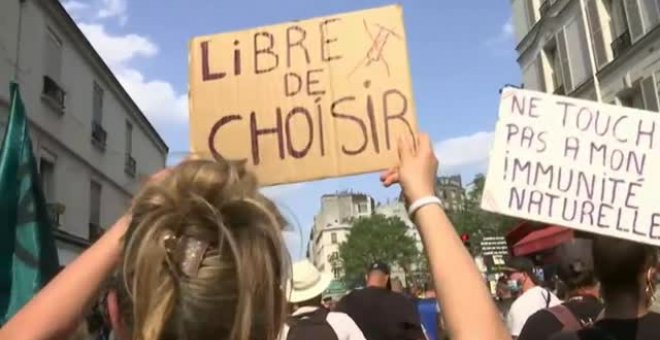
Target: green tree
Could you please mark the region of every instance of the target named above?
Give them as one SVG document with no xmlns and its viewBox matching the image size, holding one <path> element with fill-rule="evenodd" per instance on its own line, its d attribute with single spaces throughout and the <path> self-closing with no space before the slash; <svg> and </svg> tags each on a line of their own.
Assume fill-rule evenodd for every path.
<svg viewBox="0 0 660 340">
<path fill-rule="evenodd" d="M 353 222 L 351 232 L 346 241 L 339 246 L 339 255 L 344 275 L 343 280 L 347 286 L 354 287 L 362 283 L 367 268 L 373 261 L 383 261 L 392 266 L 396 265 L 400 267 L 408 274 L 414 266 L 420 262 L 420 254 L 415 244 L 415 240 L 406 233 L 408 228 L 404 222 L 397 217 L 386 217 L 382 215 L 372 215 L 374 216 L 359 218 Z"/>
<path fill-rule="evenodd" d="M 485 185 L 485 177 L 481 174 L 477 174 L 472 183 L 472 188 L 466 193 L 466 197 L 463 209 L 459 211 L 452 211 L 448 213 L 449 217 L 452 221 L 456 229 L 460 233 L 466 233 L 470 236 L 471 246 L 471 250 L 476 250 L 481 240 L 485 236 L 494 236 L 503 235 L 512 228 L 522 221 L 516 218 L 485 211 L 480 208 L 480 205 Z"/>
</svg>

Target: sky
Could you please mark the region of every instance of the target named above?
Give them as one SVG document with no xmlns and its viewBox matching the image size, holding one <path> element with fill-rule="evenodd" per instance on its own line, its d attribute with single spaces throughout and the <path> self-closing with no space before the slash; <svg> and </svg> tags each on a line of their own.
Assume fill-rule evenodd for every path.
<svg viewBox="0 0 660 340">
<path fill-rule="evenodd" d="M 169 165 L 175 163 L 188 152 L 187 66 L 189 41 L 193 37 L 346 12 L 391 4 L 393 0 L 276 0 L 203 0 L 185 1 L 163 0 L 61 0 L 84 33 L 170 147 Z M 488 155 L 496 120 L 500 88 L 507 84 L 520 84 L 521 78 L 516 59 L 510 3 L 505 0 L 476 0 L 460 1 L 438 0 L 401 0 L 404 16 L 418 123 L 432 137 L 440 163 L 440 175 L 462 174 L 464 183 L 469 183 L 476 174 L 487 170 Z M 303 256 L 315 214 L 319 211 L 321 195 L 347 190 L 369 194 L 379 201 L 397 198 L 398 188 L 382 189 L 376 173 L 358 176 L 266 188 L 265 193 L 275 201 L 291 222 L 294 231 L 284 234 L 293 259 Z"/>
</svg>

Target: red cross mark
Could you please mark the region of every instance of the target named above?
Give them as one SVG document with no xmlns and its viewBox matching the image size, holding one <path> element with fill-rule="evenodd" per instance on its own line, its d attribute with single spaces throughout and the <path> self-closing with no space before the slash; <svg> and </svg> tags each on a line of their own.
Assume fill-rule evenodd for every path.
<svg viewBox="0 0 660 340">
<path fill-rule="evenodd" d="M 365 57 L 359 62 L 349 75 L 349 77 L 361 67 L 369 67 L 372 63 L 381 62 L 385 67 L 388 77 L 390 76 L 390 71 L 389 64 L 386 59 L 384 53 L 384 48 L 391 36 L 402 40 L 402 37 L 392 29 L 383 26 L 379 24 L 373 24 L 379 30 L 375 36 L 372 33 L 366 20 L 363 20 L 365 30 L 369 36 L 372 42 L 372 44 L 367 52 Z"/>
</svg>

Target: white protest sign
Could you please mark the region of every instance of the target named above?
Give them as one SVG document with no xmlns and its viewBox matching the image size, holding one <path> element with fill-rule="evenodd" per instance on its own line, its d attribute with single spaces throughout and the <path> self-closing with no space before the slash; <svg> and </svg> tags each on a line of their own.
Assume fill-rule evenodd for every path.
<svg viewBox="0 0 660 340">
<path fill-rule="evenodd" d="M 646 111 L 524 90 L 507 88 L 502 93 L 499 116 L 482 204 L 485 210 L 568 227 L 589 232 L 660 246 L 660 114 Z"/>
</svg>

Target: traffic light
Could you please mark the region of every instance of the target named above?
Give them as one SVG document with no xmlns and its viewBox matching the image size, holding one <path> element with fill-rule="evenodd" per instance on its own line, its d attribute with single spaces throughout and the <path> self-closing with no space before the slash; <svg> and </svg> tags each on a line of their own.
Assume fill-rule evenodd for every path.
<svg viewBox="0 0 660 340">
<path fill-rule="evenodd" d="M 470 248 L 470 238 L 468 234 L 466 233 L 464 233 L 460 235 L 460 238 L 465 247 Z"/>
</svg>

